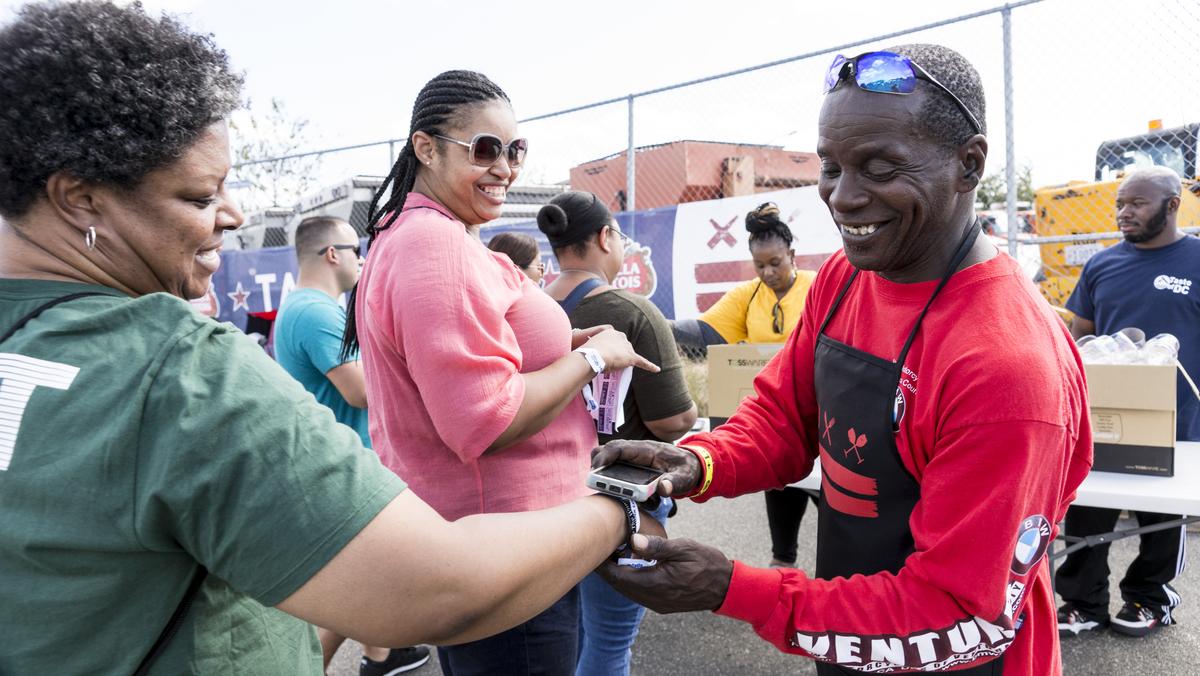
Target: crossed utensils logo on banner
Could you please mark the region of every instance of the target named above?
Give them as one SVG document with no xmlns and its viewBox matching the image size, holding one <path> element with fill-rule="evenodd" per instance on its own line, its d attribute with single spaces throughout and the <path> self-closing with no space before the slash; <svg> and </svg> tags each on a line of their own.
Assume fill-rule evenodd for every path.
<svg viewBox="0 0 1200 676">
<path fill-rule="evenodd" d="M 735 215 L 723 226 L 718 223 L 715 219 L 709 219 L 710 223 L 716 232 L 710 239 L 707 244 L 708 248 L 715 249 L 718 244 L 725 242 L 731 247 L 736 245 L 736 239 L 730 231 L 739 218 Z"/>
</svg>

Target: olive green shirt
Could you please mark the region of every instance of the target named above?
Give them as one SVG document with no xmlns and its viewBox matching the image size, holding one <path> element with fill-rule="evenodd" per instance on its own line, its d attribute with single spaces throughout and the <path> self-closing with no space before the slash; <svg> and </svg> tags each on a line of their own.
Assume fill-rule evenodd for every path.
<svg viewBox="0 0 1200 676">
<path fill-rule="evenodd" d="M 109 295 L 76 299 L 49 309 L 0 346 L 0 637 L 0 674 L 132 673 L 165 626 L 200 563 L 210 572 L 180 629 L 152 670 L 153 674 L 322 674 L 320 647 L 312 626 L 274 609 L 339 552 L 405 485 L 347 428 L 236 328 L 198 315 L 185 302 L 164 293 L 129 299 L 110 289 L 58 282 L 0 280 L 0 336 L 42 302 L 84 290 Z"/>
<path fill-rule="evenodd" d="M 600 444 L 616 439 L 657 439 L 643 421 L 669 418 L 689 410 L 693 404 L 683 374 L 683 368 L 671 327 L 659 309 L 645 297 L 622 290 L 607 290 L 583 299 L 570 315 L 572 327 L 580 329 L 607 323 L 624 333 L 637 353 L 662 368 L 658 374 L 635 368 L 624 406 L 625 422 L 613 435 L 599 434 Z"/>
</svg>

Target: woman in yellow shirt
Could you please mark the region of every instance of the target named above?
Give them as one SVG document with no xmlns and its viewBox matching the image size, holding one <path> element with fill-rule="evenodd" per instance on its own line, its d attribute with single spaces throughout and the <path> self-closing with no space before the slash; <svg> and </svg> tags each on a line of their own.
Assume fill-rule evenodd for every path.
<svg viewBox="0 0 1200 676">
<path fill-rule="evenodd" d="M 758 278 L 740 284 L 728 292 L 696 321 L 705 344 L 735 343 L 739 342 L 762 343 L 785 342 L 798 323 L 808 291 L 816 272 L 796 269 L 794 264 L 793 235 L 785 223 L 780 220 L 778 207 L 769 201 L 746 215 L 745 226 L 750 233 L 749 246 Z M 771 567 L 790 567 L 795 565 L 799 527 L 808 503 L 808 495 L 798 488 L 786 488 L 782 490 L 765 492 L 768 520 L 772 543 Z"/>
<path fill-rule="evenodd" d="M 794 268 L 795 253 L 792 247 L 793 236 L 787 225 L 780 220 L 778 207 L 769 201 L 746 215 L 745 228 L 750 232 L 749 247 L 758 277 L 734 287 L 698 319 L 707 344 L 748 342 L 755 343 L 771 343 L 784 342 L 798 323 L 808 290 L 817 273 Z"/>
</svg>

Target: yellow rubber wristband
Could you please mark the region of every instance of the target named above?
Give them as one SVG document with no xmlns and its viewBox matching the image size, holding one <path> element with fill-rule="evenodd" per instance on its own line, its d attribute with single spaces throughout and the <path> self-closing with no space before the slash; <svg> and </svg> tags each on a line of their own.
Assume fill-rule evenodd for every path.
<svg viewBox="0 0 1200 676">
<path fill-rule="evenodd" d="M 714 470 L 714 465 L 712 457 L 708 450 L 699 446 L 685 445 L 687 446 L 679 446 L 694 453 L 701 460 L 703 467 L 703 478 L 700 489 L 696 492 L 685 497 L 693 498 L 702 496 L 709 488 L 712 482 Z"/>
</svg>

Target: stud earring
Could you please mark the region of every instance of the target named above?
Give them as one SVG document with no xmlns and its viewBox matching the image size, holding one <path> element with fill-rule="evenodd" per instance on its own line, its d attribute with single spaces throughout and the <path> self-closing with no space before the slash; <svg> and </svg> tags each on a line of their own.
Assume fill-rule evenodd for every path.
<svg viewBox="0 0 1200 676">
<path fill-rule="evenodd" d="M 94 226 L 89 226 L 86 234 L 85 235 L 85 243 L 89 251 L 90 250 L 94 250 L 96 242 L 97 236 Z"/>
</svg>

